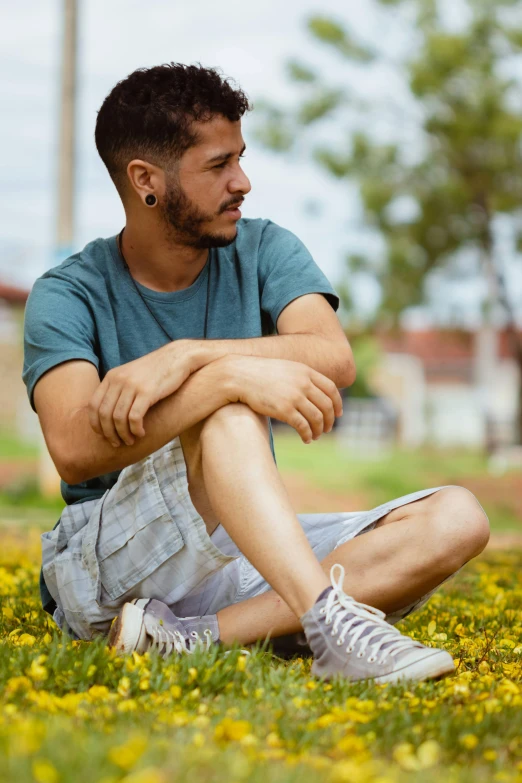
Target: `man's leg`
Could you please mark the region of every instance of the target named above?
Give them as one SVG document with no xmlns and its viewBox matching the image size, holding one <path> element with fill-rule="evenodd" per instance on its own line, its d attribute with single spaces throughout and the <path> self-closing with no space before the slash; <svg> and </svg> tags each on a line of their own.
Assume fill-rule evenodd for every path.
<svg viewBox="0 0 522 783">
<path fill-rule="evenodd" d="M 180 437 L 188 470 L 189 489 L 193 503 L 205 521 L 210 534 L 219 520 L 236 545 L 278 594 L 282 596 L 296 616 L 301 616 L 312 607 L 319 595 L 330 583 L 311 547 L 292 507 L 270 451 L 266 420 L 242 404 L 229 404 Z"/>
<path fill-rule="evenodd" d="M 431 590 L 484 548 L 489 535 L 486 516 L 472 494 L 458 487 L 452 487 L 393 511 L 381 520 L 376 529 L 337 548 L 319 564 L 293 511 L 269 449 L 266 422 L 245 405 L 227 405 L 181 437 L 189 475 L 189 487 L 194 505 L 205 520 L 210 534 L 219 521 L 242 552 L 275 590 L 219 611 L 220 638 L 227 644 L 235 640 L 245 644 L 264 638 L 269 632 L 273 637 L 301 630 L 299 617 L 312 606 L 318 595 L 329 583 L 327 575 L 332 564 L 338 562 L 347 569 L 344 590 L 358 600 L 389 612 L 404 607 Z"/>
<path fill-rule="evenodd" d="M 484 513 L 472 494 L 460 487 L 450 487 L 394 510 L 381 519 L 373 530 L 349 541 L 335 549 L 322 560 L 321 564 L 327 575 L 335 562 L 345 567 L 344 591 L 356 600 L 375 607 L 389 614 L 404 608 L 428 593 L 483 550 L 489 538 L 489 527 Z M 273 638 L 303 630 L 299 620 L 277 593 L 269 591 L 258 596 L 227 607 L 217 613 L 221 640 L 228 644 L 237 641 L 242 644 L 249 644 L 268 635 Z"/>
</svg>

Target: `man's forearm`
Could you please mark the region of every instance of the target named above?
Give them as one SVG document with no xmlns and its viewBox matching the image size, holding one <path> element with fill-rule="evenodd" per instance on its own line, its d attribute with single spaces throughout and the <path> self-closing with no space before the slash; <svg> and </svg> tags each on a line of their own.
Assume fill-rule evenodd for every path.
<svg viewBox="0 0 522 783">
<path fill-rule="evenodd" d="M 338 388 L 350 386 L 355 378 L 355 366 L 352 353 L 348 341 L 333 340 L 322 335 L 310 334 L 286 334 L 257 338 L 221 340 L 187 340 L 187 349 L 192 355 L 193 369 L 198 369 L 215 360 L 230 354 L 238 354 L 296 361 L 306 364 L 334 381 Z"/>
<path fill-rule="evenodd" d="M 87 407 L 77 411 L 67 430 L 70 442 L 62 451 L 71 455 L 68 466 L 57 466 L 64 480 L 72 484 L 79 483 L 100 475 L 121 469 L 146 457 L 183 432 L 209 416 L 231 400 L 231 394 L 229 386 L 230 373 L 225 362 L 214 361 L 193 374 L 188 379 L 176 392 L 155 404 L 147 413 L 144 420 L 146 433 L 144 437 L 137 438 L 133 446 L 123 444 L 116 449 L 103 436 L 99 435 L 91 428 Z"/>
</svg>

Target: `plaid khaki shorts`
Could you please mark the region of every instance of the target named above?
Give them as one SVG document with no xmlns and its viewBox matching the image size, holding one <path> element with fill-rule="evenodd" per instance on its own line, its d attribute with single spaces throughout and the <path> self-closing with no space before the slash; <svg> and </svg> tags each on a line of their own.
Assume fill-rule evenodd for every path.
<svg viewBox="0 0 522 783">
<path fill-rule="evenodd" d="M 156 598 L 166 602 L 179 617 L 212 614 L 227 606 L 268 591 L 270 586 L 236 546 L 221 525 L 209 536 L 204 522 L 192 504 L 188 488 L 186 467 L 180 443 L 178 437 L 146 458 L 124 469 L 120 474 L 117 482 L 102 498 L 66 507 L 55 530 L 42 534 L 43 571 L 46 584 L 57 605 L 53 618 L 57 624 L 75 638 L 88 639 L 108 632 L 111 622 L 125 602 L 137 597 Z M 297 515 L 318 560 L 322 560 L 329 552 L 354 537 L 371 530 L 379 519 L 393 509 L 441 490 L 441 486 L 410 494 L 368 511 Z M 394 623 L 426 602 L 427 595 L 389 620 Z"/>
</svg>

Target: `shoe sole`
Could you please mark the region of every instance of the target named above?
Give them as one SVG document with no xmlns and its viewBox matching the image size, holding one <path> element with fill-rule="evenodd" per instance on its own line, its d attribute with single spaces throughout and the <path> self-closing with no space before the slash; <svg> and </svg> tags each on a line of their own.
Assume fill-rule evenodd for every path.
<svg viewBox="0 0 522 783">
<path fill-rule="evenodd" d="M 401 670 L 373 679 L 377 683 L 397 682 L 402 680 L 421 681 L 431 679 L 441 679 L 455 672 L 455 666 L 452 659 L 447 660 L 446 655 L 442 656 L 436 654 L 408 666 Z M 436 660 L 442 658 L 444 660 Z"/>
<path fill-rule="evenodd" d="M 455 667 L 452 659 L 448 660 L 447 654 L 440 655 L 441 651 L 420 660 L 403 668 L 385 675 L 373 678 L 369 677 L 356 680 L 347 677 L 351 682 L 370 681 L 379 684 L 402 681 L 421 681 L 431 679 L 440 679 L 455 672 Z M 311 674 L 322 679 L 330 679 L 340 673 L 336 672 L 326 676 L 316 673 L 314 663 L 311 669 Z"/>
<path fill-rule="evenodd" d="M 140 638 L 144 614 L 144 610 L 132 603 L 126 603 L 111 627 L 108 638 L 108 647 L 115 648 L 118 653 L 132 653 L 136 648 Z"/>
</svg>

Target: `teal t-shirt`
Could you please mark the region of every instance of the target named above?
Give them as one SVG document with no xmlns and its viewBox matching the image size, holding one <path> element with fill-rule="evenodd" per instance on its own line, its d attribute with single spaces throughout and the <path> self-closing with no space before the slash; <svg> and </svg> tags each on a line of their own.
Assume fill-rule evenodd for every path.
<svg viewBox="0 0 522 783">
<path fill-rule="evenodd" d="M 119 254 L 116 237 L 94 239 L 83 249 L 37 279 L 28 300 L 25 313 L 23 377 L 32 407 L 34 387 L 40 378 L 53 367 L 68 360 L 85 359 L 97 368 L 101 381 L 110 369 L 148 354 L 169 342 L 159 323 L 173 339 L 203 339 L 208 292 L 207 339 L 254 338 L 274 333 L 279 314 L 292 300 L 309 293 L 323 293 L 336 311 L 339 301 L 334 290 L 301 241 L 294 234 L 266 219 L 240 219 L 237 224 L 237 237 L 229 247 L 211 249 L 205 266 L 191 286 L 176 292 L 156 292 L 135 282 L 148 305 L 139 296 Z M 61 484 L 63 500 L 68 504 L 99 498 L 117 481 L 119 470 L 75 485 Z"/>
</svg>

